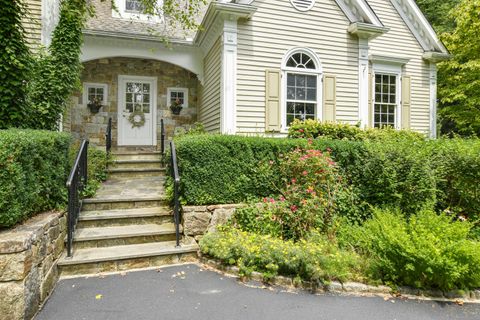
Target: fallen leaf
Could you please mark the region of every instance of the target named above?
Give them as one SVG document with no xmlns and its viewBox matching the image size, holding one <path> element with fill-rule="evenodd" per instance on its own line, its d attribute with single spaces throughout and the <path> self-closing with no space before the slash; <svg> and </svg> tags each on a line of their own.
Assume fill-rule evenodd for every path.
<svg viewBox="0 0 480 320">
<path fill-rule="evenodd" d="M 99 300 L 103 298 L 103 295 L 101 294 L 97 294 L 95 297 L 96 300 Z"/>
<path fill-rule="evenodd" d="M 388 298 L 387 296 L 383 298 L 385 300 L 383 301 L 388 301 L 389 300 L 389 296 Z"/>
<path fill-rule="evenodd" d="M 121 272 L 120 275 L 122 276 L 126 276 L 127 274 L 127 272 L 123 271 L 125 272 Z"/>
<path fill-rule="evenodd" d="M 460 300 L 455 300 L 455 303 L 460 306 L 463 306 L 464 304 L 464 302 Z"/>
<path fill-rule="evenodd" d="M 391 300 L 391 303 L 395 303 L 395 300 Z"/>
</svg>

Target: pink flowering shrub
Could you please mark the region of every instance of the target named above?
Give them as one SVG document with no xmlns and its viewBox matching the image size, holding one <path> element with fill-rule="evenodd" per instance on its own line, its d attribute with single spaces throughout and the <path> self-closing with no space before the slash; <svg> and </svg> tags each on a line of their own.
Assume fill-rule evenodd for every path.
<svg viewBox="0 0 480 320">
<path fill-rule="evenodd" d="M 342 193 L 346 192 L 342 177 L 336 164 L 330 156 L 329 151 L 323 152 L 318 150 L 302 149 L 298 148 L 281 157 L 279 165 L 274 168 L 269 164 L 264 165 L 264 170 L 278 170 L 283 182 L 280 186 L 276 186 L 279 196 L 275 197 L 264 198 L 261 204 L 240 210 L 236 213 L 236 222 L 244 229 L 295 240 L 305 238 L 308 233 L 315 229 L 328 233 L 332 230 L 337 207 L 337 200 Z"/>
</svg>

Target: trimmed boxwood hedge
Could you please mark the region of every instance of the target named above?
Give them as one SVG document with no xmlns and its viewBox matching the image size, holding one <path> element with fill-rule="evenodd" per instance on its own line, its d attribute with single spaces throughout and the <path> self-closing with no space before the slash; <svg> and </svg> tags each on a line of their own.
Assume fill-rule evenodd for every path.
<svg viewBox="0 0 480 320">
<path fill-rule="evenodd" d="M 69 135 L 57 132 L 12 129 L 8 130 L 0 130 L 0 228 L 13 226 L 35 213 L 63 206 L 66 199 L 66 192 L 65 183 L 69 168 L 69 148 L 71 139 Z"/>
<path fill-rule="evenodd" d="M 410 139 L 403 140 L 398 138 L 384 141 L 354 141 L 317 139 L 310 142 L 304 139 L 285 139 L 216 135 L 188 135 L 175 139 L 181 180 L 181 194 L 183 203 L 198 205 L 221 203 L 236 203 L 245 201 L 252 197 L 268 196 L 275 193 L 274 185 L 280 183 L 280 177 L 273 172 L 267 175 L 260 168 L 259 163 L 272 162 L 275 167 L 279 156 L 299 146 L 322 150 L 331 149 L 332 158 L 337 162 L 352 186 L 358 198 L 358 206 L 361 211 L 368 211 L 369 205 L 397 207 L 408 213 L 412 213 L 428 205 L 433 205 L 436 197 L 436 178 L 433 170 L 430 149 L 425 147 L 425 142 L 414 142 Z"/>
</svg>

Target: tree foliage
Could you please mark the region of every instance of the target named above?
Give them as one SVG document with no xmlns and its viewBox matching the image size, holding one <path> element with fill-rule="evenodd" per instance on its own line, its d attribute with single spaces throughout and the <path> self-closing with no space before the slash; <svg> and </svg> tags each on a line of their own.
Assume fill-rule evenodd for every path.
<svg viewBox="0 0 480 320">
<path fill-rule="evenodd" d="M 30 55 L 24 36 L 25 32 L 22 25 L 22 19 L 27 11 L 23 0 L 16 1 L 4 1 L 0 7 L 0 129 L 19 126 L 26 115 L 27 109 L 25 104 L 26 90 L 26 81 L 29 77 Z"/>
<path fill-rule="evenodd" d="M 480 135 L 480 32 L 480 0 L 463 0 L 457 8 L 451 13 L 455 20 L 456 27 L 452 32 L 443 34 L 442 38 L 453 56 L 451 60 L 440 64 L 439 69 L 439 83 L 440 113 L 442 120 L 442 130 L 445 132 L 452 131 L 464 135 Z"/>
<path fill-rule="evenodd" d="M 438 33 L 440 33 L 453 30 L 455 26 L 455 20 L 450 16 L 449 12 L 460 3 L 461 0 L 444 0 L 440 1 L 436 0 L 416 0 L 417 4 L 420 8 L 429 21 Z"/>
</svg>

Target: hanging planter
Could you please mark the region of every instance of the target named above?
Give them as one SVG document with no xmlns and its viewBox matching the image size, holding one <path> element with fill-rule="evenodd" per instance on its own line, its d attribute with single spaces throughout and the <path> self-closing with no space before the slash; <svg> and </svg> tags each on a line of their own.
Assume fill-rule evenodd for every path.
<svg viewBox="0 0 480 320">
<path fill-rule="evenodd" d="M 88 109 L 89 107 L 90 112 L 95 114 L 99 112 L 100 108 L 104 105 L 102 105 L 100 100 L 96 98 L 92 100 L 87 104 Z"/>
<path fill-rule="evenodd" d="M 174 115 L 179 115 L 181 111 L 183 108 L 183 106 L 179 99 L 178 98 L 170 104 L 170 109 Z"/>
</svg>

